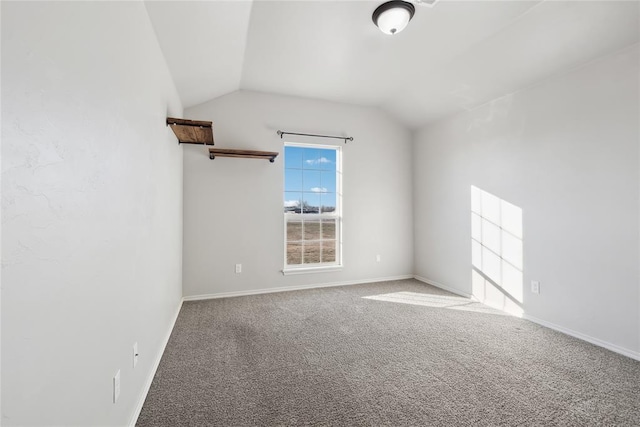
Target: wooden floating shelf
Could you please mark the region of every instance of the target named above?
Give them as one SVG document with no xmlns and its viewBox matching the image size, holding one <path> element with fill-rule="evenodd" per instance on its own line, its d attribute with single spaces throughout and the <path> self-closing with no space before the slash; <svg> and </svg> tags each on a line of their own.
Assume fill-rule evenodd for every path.
<svg viewBox="0 0 640 427">
<path fill-rule="evenodd" d="M 251 150 L 231 149 L 223 149 L 209 148 L 210 159 L 214 160 L 216 156 L 217 157 L 226 157 L 245 158 L 264 159 L 269 160 L 272 164 L 279 153 L 277 152 L 272 152 Z"/>
<path fill-rule="evenodd" d="M 212 121 L 199 121 L 175 118 L 168 117 L 165 124 L 169 125 L 178 139 L 179 143 L 195 144 L 210 145 L 214 145 L 212 125 Z"/>
</svg>

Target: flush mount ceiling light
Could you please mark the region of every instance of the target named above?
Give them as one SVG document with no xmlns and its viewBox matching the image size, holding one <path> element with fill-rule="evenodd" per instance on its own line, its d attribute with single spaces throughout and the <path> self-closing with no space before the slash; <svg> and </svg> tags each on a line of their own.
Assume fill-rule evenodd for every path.
<svg viewBox="0 0 640 427">
<path fill-rule="evenodd" d="M 402 31 L 408 24 L 415 12 L 415 8 L 414 5 L 405 1 L 397 0 L 393 0 L 379 5 L 373 13 L 372 19 L 376 26 L 385 34 L 393 35 Z"/>
</svg>

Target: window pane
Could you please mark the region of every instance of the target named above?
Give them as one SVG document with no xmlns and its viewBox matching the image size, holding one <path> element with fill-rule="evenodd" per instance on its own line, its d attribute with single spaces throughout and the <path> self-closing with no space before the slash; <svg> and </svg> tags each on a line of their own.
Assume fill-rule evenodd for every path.
<svg viewBox="0 0 640 427">
<path fill-rule="evenodd" d="M 303 213 L 319 213 L 320 199 L 320 194 L 316 193 L 303 193 L 303 200 L 302 204 L 303 208 Z"/>
<path fill-rule="evenodd" d="M 293 213 L 301 213 L 301 209 L 302 193 L 294 192 L 284 192 L 284 212 Z"/>
<path fill-rule="evenodd" d="M 287 264 L 290 265 L 302 264 L 302 242 L 287 242 Z"/>
<path fill-rule="evenodd" d="M 337 238 L 336 233 L 336 220 L 332 219 L 326 219 L 322 220 L 322 239 L 335 239 Z"/>
<path fill-rule="evenodd" d="M 303 226 L 301 219 L 287 219 L 287 241 L 293 241 L 298 240 L 296 241 L 302 240 L 302 236 Z"/>
<path fill-rule="evenodd" d="M 304 242 L 303 250 L 304 256 L 304 264 L 316 263 L 320 263 L 320 259 L 321 241 L 312 241 L 310 242 Z"/>
<path fill-rule="evenodd" d="M 328 191 L 321 186 L 321 172 L 316 170 L 303 170 L 303 191 L 307 192 L 320 193 Z"/>
<path fill-rule="evenodd" d="M 326 151 L 328 151 L 324 149 L 310 148 L 304 148 L 304 152 L 303 156 L 305 169 L 321 169 L 322 164 L 326 162 Z"/>
<path fill-rule="evenodd" d="M 335 193 L 328 193 L 324 194 L 321 194 L 321 212 L 328 213 L 335 212 L 336 206 L 336 197 Z"/>
<path fill-rule="evenodd" d="M 302 181 L 303 175 L 303 171 L 300 169 L 285 169 L 285 192 L 289 192 L 296 191 L 301 192 L 303 189 Z"/>
<path fill-rule="evenodd" d="M 285 146 L 285 168 L 296 168 L 300 169 L 303 165 L 303 148 L 299 147 Z"/>
<path fill-rule="evenodd" d="M 327 189 L 327 192 L 334 193 L 336 192 L 336 175 L 335 171 L 330 172 L 322 171 L 321 174 L 320 186 Z"/>
<path fill-rule="evenodd" d="M 323 240 L 322 243 L 322 262 L 336 262 L 336 240 Z"/>
<path fill-rule="evenodd" d="M 320 220 L 306 219 L 304 222 L 304 240 L 321 240 L 320 225 Z"/>
<path fill-rule="evenodd" d="M 326 149 L 328 150 L 323 150 L 322 156 L 320 159 L 320 168 L 324 170 L 333 171 L 333 175 L 335 176 L 336 166 L 336 150 Z"/>
</svg>

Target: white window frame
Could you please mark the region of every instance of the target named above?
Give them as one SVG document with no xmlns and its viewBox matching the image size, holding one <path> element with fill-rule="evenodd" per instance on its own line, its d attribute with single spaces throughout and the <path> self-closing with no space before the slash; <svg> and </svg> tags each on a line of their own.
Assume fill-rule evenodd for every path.
<svg viewBox="0 0 640 427">
<path fill-rule="evenodd" d="M 282 271 L 283 275 L 300 274 L 319 272 L 339 271 L 343 268 L 342 249 L 343 244 L 342 233 L 342 200 L 343 196 L 342 187 L 342 146 L 337 145 L 290 142 L 285 142 L 283 147 L 294 147 L 324 149 L 336 150 L 336 207 L 334 212 L 328 213 L 290 214 L 283 212 L 284 231 L 283 236 L 283 245 L 284 267 Z M 300 264 L 290 265 L 287 264 L 287 218 L 293 216 L 303 220 L 307 218 L 320 219 L 335 219 L 336 227 L 336 253 L 335 262 L 327 263 Z M 284 172 L 286 168 L 286 150 L 283 149 L 283 183 L 281 195 L 285 194 L 285 179 Z"/>
</svg>

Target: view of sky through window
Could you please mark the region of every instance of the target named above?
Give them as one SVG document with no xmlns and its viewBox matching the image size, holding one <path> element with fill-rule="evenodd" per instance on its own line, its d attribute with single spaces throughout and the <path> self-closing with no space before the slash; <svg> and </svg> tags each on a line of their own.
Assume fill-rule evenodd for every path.
<svg viewBox="0 0 640 427">
<path fill-rule="evenodd" d="M 337 198 L 336 185 L 336 151 L 331 149 L 311 148 L 290 146 L 286 147 L 285 160 L 285 181 L 284 204 L 285 211 L 300 213 L 318 213 L 335 211 Z"/>
</svg>

